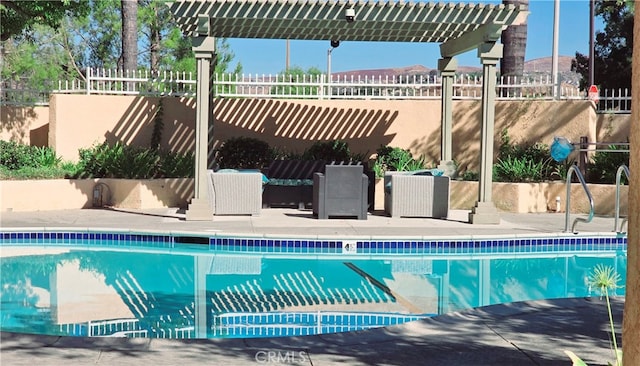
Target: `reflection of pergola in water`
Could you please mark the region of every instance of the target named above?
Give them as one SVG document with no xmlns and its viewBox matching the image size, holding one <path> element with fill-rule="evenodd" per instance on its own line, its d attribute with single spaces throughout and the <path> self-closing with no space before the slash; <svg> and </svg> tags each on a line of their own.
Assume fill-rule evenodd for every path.
<svg viewBox="0 0 640 366">
<path fill-rule="evenodd" d="M 210 100 L 211 61 L 215 58 L 215 37 L 238 38 L 363 41 L 439 43 L 441 56 L 437 64 L 442 77 L 441 167 L 452 167 L 452 108 L 453 80 L 457 64 L 454 56 L 476 49 L 483 66 L 482 120 L 480 154 L 480 179 L 478 200 L 469 217 L 471 223 L 499 223 L 499 215 L 491 198 L 496 77 L 496 66 L 502 55 L 502 45 L 497 42 L 506 26 L 523 23 L 528 13 L 523 7 L 510 5 L 431 3 L 407 1 L 283 0 L 177 0 L 171 4 L 170 8 L 183 32 L 192 37 L 197 64 L 196 151 L 195 195 L 187 212 L 187 220 L 211 220 L 212 216 L 206 183 L 208 128 L 211 115 Z M 354 21 L 346 21 L 347 10 L 353 10 Z"/>
</svg>

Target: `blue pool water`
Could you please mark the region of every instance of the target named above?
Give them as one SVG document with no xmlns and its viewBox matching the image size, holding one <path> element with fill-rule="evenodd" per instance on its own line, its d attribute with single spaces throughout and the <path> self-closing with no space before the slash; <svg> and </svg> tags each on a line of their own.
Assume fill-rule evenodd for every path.
<svg viewBox="0 0 640 366">
<path fill-rule="evenodd" d="M 263 337 L 321 334 L 365 329 L 398 324 L 434 315 L 481 306 L 517 301 L 598 295 L 585 279 L 597 264 L 612 266 L 624 282 L 626 271 L 626 236 L 611 234 L 534 237 L 495 237 L 407 240 L 346 240 L 204 237 L 190 235 L 119 232 L 61 231 L 0 231 L 1 314 L 0 330 L 7 331 L 78 336 L 108 336 L 186 338 Z M 612 295 L 625 295 L 622 287 Z"/>
</svg>

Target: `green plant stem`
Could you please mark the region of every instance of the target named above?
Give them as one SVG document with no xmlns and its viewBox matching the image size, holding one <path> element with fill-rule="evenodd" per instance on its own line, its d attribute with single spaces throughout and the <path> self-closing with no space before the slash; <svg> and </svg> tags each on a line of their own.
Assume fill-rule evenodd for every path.
<svg viewBox="0 0 640 366">
<path fill-rule="evenodd" d="M 618 356 L 618 350 L 615 332 L 612 314 L 610 302 L 608 292 L 608 290 L 605 286 L 603 289 L 604 291 L 606 300 L 611 330 L 611 333 L 614 351 L 614 355 L 616 360 L 616 364 L 617 366 L 621 366 L 621 364 L 620 360 Z"/>
</svg>

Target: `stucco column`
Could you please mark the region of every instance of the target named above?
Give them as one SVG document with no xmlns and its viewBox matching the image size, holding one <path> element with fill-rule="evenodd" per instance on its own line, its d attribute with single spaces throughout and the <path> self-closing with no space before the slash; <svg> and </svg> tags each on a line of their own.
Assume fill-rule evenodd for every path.
<svg viewBox="0 0 640 366">
<path fill-rule="evenodd" d="M 186 220 L 213 220 L 213 211 L 209 201 L 209 195 L 207 183 L 208 139 L 208 130 L 210 115 L 210 93 L 211 63 L 215 56 L 215 41 L 214 37 L 208 36 L 198 36 L 193 38 L 193 49 L 195 54 L 197 71 L 197 81 L 195 141 L 195 178 L 194 197 L 189 205 L 186 214 Z"/>
<path fill-rule="evenodd" d="M 482 119 L 481 129 L 480 154 L 479 195 L 475 206 L 469 215 L 469 222 L 473 224 L 500 224 L 500 216 L 492 200 L 492 187 L 493 185 L 492 176 L 494 141 L 495 107 L 496 85 L 496 65 L 502 56 L 502 45 L 492 42 L 482 44 L 478 48 L 478 55 L 481 59 L 483 67 Z"/>
<path fill-rule="evenodd" d="M 457 170 L 453 161 L 452 152 L 452 109 L 453 87 L 455 72 L 457 68 L 457 60 L 452 57 L 444 58 L 438 60 L 438 68 L 442 77 L 441 116 L 441 160 L 438 168 L 444 171 L 444 174 L 454 178 L 457 174 Z"/>
</svg>

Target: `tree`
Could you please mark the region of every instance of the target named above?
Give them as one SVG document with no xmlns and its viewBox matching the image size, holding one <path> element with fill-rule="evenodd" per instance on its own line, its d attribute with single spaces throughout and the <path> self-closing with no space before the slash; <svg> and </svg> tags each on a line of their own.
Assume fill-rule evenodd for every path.
<svg viewBox="0 0 640 366">
<path fill-rule="evenodd" d="M 113 69 L 117 67 L 120 56 L 121 40 L 121 29 L 120 0 L 90 0 L 90 11 L 85 17 L 68 19 L 66 26 L 62 29 L 69 34 L 69 52 L 75 55 L 76 62 L 79 69 L 84 69 L 88 67 L 95 68 Z"/>
<path fill-rule="evenodd" d="M 617 1 L 595 0 L 594 14 L 603 18 L 605 25 L 605 30 L 596 32 L 594 50 L 594 83 L 604 89 L 631 88 L 631 67 L 633 46 L 634 6 L 634 1 Z M 572 70 L 582 75 L 580 87 L 585 90 L 589 81 L 589 57 L 576 51 L 575 59 L 572 63 Z"/>
<path fill-rule="evenodd" d="M 70 13 L 60 20 L 56 28 L 43 24 L 34 24 L 29 29 L 24 28 L 22 33 L 13 35 L 3 43 L 3 54 L 0 72 L 3 80 L 20 80 L 25 88 L 36 90 L 47 90 L 46 81 L 55 82 L 59 80 L 82 78 L 85 68 L 114 69 L 118 67 L 122 51 L 122 29 L 121 0 L 90 0 L 82 2 L 87 6 L 87 11 L 80 16 Z M 137 26 L 139 30 L 137 34 L 142 53 L 136 51 L 137 60 L 135 65 L 149 64 L 154 71 L 165 70 L 195 73 L 196 65 L 190 38 L 184 36 L 174 22 L 167 6 L 162 2 L 150 0 L 141 0 L 139 4 Z M 232 72 L 241 73 L 242 69 L 241 64 L 231 65 L 234 55 L 226 39 L 217 39 L 217 47 L 218 61 L 215 68 L 216 73 Z M 5 6 L 5 0 L 0 0 L 0 6 Z M 1 22 L 4 26 L 4 10 Z"/>
<path fill-rule="evenodd" d="M 519 80 L 523 77 L 526 47 L 527 31 L 527 21 L 520 25 L 510 25 L 502 32 L 501 41 L 503 45 L 503 57 L 500 63 L 500 72 L 501 76 L 508 76 L 512 79 Z M 529 0 L 503 0 L 503 5 L 513 5 L 517 6 L 522 5 L 528 10 Z"/>
<path fill-rule="evenodd" d="M 137 70 L 137 64 L 138 51 L 137 47 L 138 37 L 137 19 L 138 13 L 138 9 L 137 0 L 121 0 L 122 33 L 122 72 L 133 71 Z"/>
<path fill-rule="evenodd" d="M 141 26 L 139 31 L 143 36 L 143 47 L 147 47 L 142 52 L 145 56 L 143 57 L 148 64 L 152 74 L 156 74 L 160 68 L 162 45 L 163 40 L 171 26 L 172 17 L 168 7 L 164 4 L 160 2 L 151 0 L 143 0 L 140 2 L 139 23 Z"/>
<path fill-rule="evenodd" d="M 623 324 L 623 365 L 640 365 L 640 180 L 636 179 L 629 181 L 629 208 L 627 258 L 626 295 Z M 640 123 L 631 123 L 630 150 L 630 171 L 640 172 Z M 632 85 L 635 91 L 640 90 L 640 41 L 632 49 Z M 640 120 L 640 95 L 636 92 L 632 99 L 632 121 Z M 640 36 L 640 21 L 634 23 L 632 35 Z"/>
<path fill-rule="evenodd" d="M 2 0 L 0 3 L 0 13 L 2 20 L 0 23 L 0 41 L 6 41 L 11 37 L 22 33 L 23 31 L 32 29 L 35 24 L 43 24 L 53 28 L 57 28 L 64 17 L 69 14 L 76 16 L 85 14 L 88 10 L 88 3 L 84 1 L 58 0 L 59 1 L 43 0 L 32 0 L 28 1 L 20 0 Z"/>
<path fill-rule="evenodd" d="M 316 67 L 311 67 L 305 70 L 298 66 L 295 66 L 285 70 L 280 73 L 282 79 L 278 78 L 280 82 L 291 82 L 293 83 L 305 81 L 317 81 L 322 74 L 322 71 Z M 277 95 L 285 95 L 294 98 L 299 95 L 302 96 L 317 95 L 318 91 L 316 87 L 309 86 L 287 85 L 282 86 L 275 86 L 271 88 L 271 93 Z"/>
<path fill-rule="evenodd" d="M 70 72 L 74 73 L 73 66 L 63 46 L 63 38 L 61 34 L 54 32 L 48 26 L 35 24 L 28 32 L 28 36 L 22 34 L 3 41 L 2 50 L 3 54 L 0 71 L 0 78 L 5 82 L 9 82 L 15 87 L 29 91 L 46 90 L 53 88 L 53 81 L 66 79 Z M 41 101 L 42 96 L 35 92 L 28 96 L 25 93 L 21 99 L 24 102 L 32 102 Z"/>
</svg>

